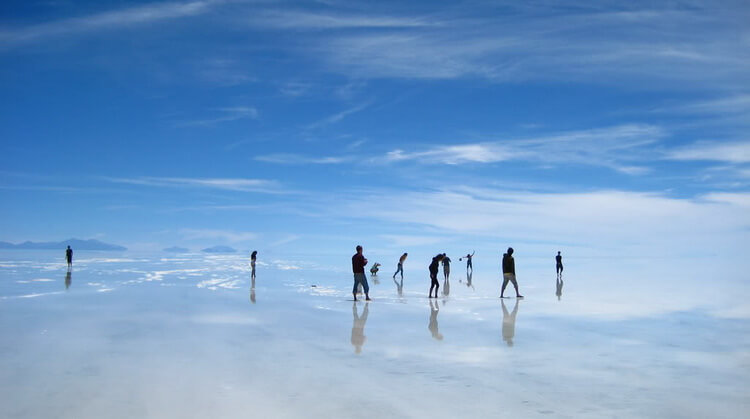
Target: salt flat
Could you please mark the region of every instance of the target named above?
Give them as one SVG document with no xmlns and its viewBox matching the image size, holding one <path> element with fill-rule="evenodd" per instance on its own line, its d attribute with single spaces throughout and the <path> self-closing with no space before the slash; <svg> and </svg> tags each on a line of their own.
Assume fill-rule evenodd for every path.
<svg viewBox="0 0 750 419">
<path fill-rule="evenodd" d="M 553 267 L 518 257 L 520 290 L 527 298 L 500 300 L 496 266 L 479 262 L 470 287 L 462 265 L 455 262 L 448 294 L 429 301 L 426 261 L 408 260 L 403 287 L 390 278 L 392 266 L 384 266 L 377 280 L 371 279 L 373 303 L 351 301 L 351 274 L 347 272 L 348 254 L 333 268 L 291 260 L 275 260 L 260 264 L 253 289 L 246 258 L 239 255 L 151 255 L 100 253 L 81 255 L 69 277 L 59 252 L 0 252 L 0 418 L 156 417 L 549 417 L 742 417 L 749 407 L 750 336 L 747 305 L 748 288 L 736 277 L 703 282 L 704 276 L 670 275 L 669 261 L 646 260 L 625 272 L 615 272 L 607 262 L 581 261 L 578 266 L 569 262 L 559 295 Z"/>
</svg>

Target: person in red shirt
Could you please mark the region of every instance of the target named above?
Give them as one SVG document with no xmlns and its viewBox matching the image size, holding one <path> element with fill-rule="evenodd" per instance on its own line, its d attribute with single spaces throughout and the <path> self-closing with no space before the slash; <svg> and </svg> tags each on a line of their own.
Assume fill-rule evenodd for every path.
<svg viewBox="0 0 750 419">
<path fill-rule="evenodd" d="M 357 244 L 356 249 L 357 253 L 352 256 L 352 266 L 354 277 L 353 293 L 354 301 L 357 301 L 357 288 L 361 283 L 366 297 L 366 301 L 371 301 L 369 294 L 369 287 L 365 273 L 363 268 L 367 265 L 368 261 L 363 255 L 363 247 Z"/>
</svg>

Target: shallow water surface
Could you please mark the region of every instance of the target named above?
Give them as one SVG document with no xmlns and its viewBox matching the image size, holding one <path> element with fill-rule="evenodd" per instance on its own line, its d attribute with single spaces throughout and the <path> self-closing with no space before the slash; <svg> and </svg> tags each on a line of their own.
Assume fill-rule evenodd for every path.
<svg viewBox="0 0 750 419">
<path fill-rule="evenodd" d="M 742 417 L 748 412 L 749 330 L 742 300 L 710 304 L 679 292 L 660 297 L 638 291 L 622 294 L 623 281 L 567 272 L 562 284 L 532 269 L 518 279 L 526 299 L 499 299 L 499 280 L 491 269 L 474 273 L 468 286 L 466 272 L 455 266 L 450 282 L 441 286 L 439 299 L 426 299 L 429 283 L 425 273 L 407 266 L 404 282 L 392 280 L 387 268 L 370 281 L 373 303 L 351 301 L 351 275 L 344 269 L 329 269 L 292 261 L 259 262 L 257 278 L 253 285 L 247 260 L 239 256 L 198 254 L 146 256 L 100 253 L 79 258 L 70 274 L 56 253 L 11 251 L 0 254 L 0 418 L 155 417 L 502 417 Z M 666 278 L 654 287 L 670 287 Z M 747 289 L 738 287 L 736 295 L 743 296 Z"/>
</svg>

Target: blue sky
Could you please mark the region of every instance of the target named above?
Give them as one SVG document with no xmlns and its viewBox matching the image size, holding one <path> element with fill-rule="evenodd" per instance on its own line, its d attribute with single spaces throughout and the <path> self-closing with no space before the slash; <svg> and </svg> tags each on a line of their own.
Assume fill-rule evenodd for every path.
<svg viewBox="0 0 750 419">
<path fill-rule="evenodd" d="M 137 2 L 133 1 L 5 1 L 0 7 L 0 230 L 5 241 L 93 238 L 146 250 L 178 245 L 195 249 L 216 244 L 269 251 L 348 252 L 357 242 L 384 256 L 416 248 L 426 254 L 442 249 L 503 248 L 510 243 L 544 255 L 557 248 L 590 256 L 655 253 L 682 258 L 709 249 L 728 258 L 746 254 L 750 217 L 750 5 L 743 1 L 626 2 L 361 2 L 248 1 Z"/>
</svg>

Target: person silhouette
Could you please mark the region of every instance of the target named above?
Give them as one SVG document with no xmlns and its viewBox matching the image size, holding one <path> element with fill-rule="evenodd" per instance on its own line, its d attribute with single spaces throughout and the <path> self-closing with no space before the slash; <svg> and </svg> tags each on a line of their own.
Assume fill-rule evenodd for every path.
<svg viewBox="0 0 750 419">
<path fill-rule="evenodd" d="M 518 287 L 515 274 L 515 268 L 514 259 L 512 255 L 514 251 L 510 246 L 507 251 L 503 256 L 502 262 L 503 276 L 503 283 L 501 289 L 501 293 L 500 298 L 504 298 L 503 293 L 509 281 L 513 284 L 516 294 L 517 298 L 523 298 L 523 296 L 519 294 Z"/>
<path fill-rule="evenodd" d="M 513 347 L 513 340 L 515 332 L 515 323 L 519 305 L 519 300 L 516 300 L 515 305 L 513 311 L 509 314 L 503 300 L 501 300 L 502 310 L 503 310 L 502 333 L 502 337 L 508 346 Z"/>
<path fill-rule="evenodd" d="M 472 260 L 475 253 L 473 250 L 471 254 L 468 254 L 462 258 L 459 258 L 459 262 L 460 261 L 464 258 L 466 259 L 466 264 L 467 274 L 470 268 L 473 273 L 473 267 Z"/>
<path fill-rule="evenodd" d="M 352 256 L 352 266 L 354 278 L 353 292 L 353 297 L 354 301 L 357 301 L 357 291 L 358 285 L 362 285 L 366 297 L 366 301 L 370 301 L 369 292 L 369 285 L 367 281 L 367 278 L 364 272 L 364 268 L 368 262 L 363 253 L 363 249 L 361 245 L 357 245 L 356 248 L 357 253 Z"/>
<path fill-rule="evenodd" d="M 369 311 L 369 303 L 366 302 L 361 317 L 358 313 L 356 301 L 352 306 L 353 324 L 351 334 L 351 343 L 355 348 L 355 354 L 360 354 L 367 337 L 363 334 Z"/>
<path fill-rule="evenodd" d="M 555 256 L 556 262 L 556 270 L 558 278 L 561 278 L 563 270 L 562 258 L 561 253 L 559 250 L 558 253 L 556 257 Z"/>
<path fill-rule="evenodd" d="M 451 260 L 444 252 L 442 262 L 443 267 L 444 277 L 446 281 L 449 279 L 450 271 L 450 266 Z"/>
<path fill-rule="evenodd" d="M 439 311 L 439 306 L 438 302 L 430 300 L 430 318 L 428 328 L 430 331 L 433 338 L 437 340 L 443 340 L 443 335 L 439 331 L 438 323 L 437 319 Z"/>
<path fill-rule="evenodd" d="M 429 271 L 431 280 L 431 284 L 428 298 L 432 298 L 432 290 L 435 289 L 435 297 L 433 298 L 438 298 L 438 290 L 440 285 L 437 279 L 438 269 L 440 263 L 444 256 L 442 253 L 434 256 L 431 263 L 429 266 Z"/>
<path fill-rule="evenodd" d="M 72 269 L 73 251 L 69 245 L 68 244 L 66 251 L 66 257 L 67 265 L 68 269 Z"/>
<path fill-rule="evenodd" d="M 405 261 L 408 255 L 408 253 L 404 253 L 399 259 L 397 266 L 397 271 L 392 275 L 395 280 L 395 276 L 400 273 L 402 281 L 403 279 L 403 264 Z"/>
<path fill-rule="evenodd" d="M 65 286 L 66 290 L 68 290 L 72 282 L 71 276 L 71 272 L 72 271 L 68 270 L 65 277 Z"/>
<path fill-rule="evenodd" d="M 251 278 L 254 280 L 256 276 L 256 266 L 257 254 L 258 252 L 254 250 L 251 255 L 251 263 L 250 261 L 251 267 Z"/>
<path fill-rule="evenodd" d="M 556 280 L 556 295 L 558 299 L 559 302 L 561 299 L 563 284 L 562 278 L 558 276 Z"/>
</svg>

